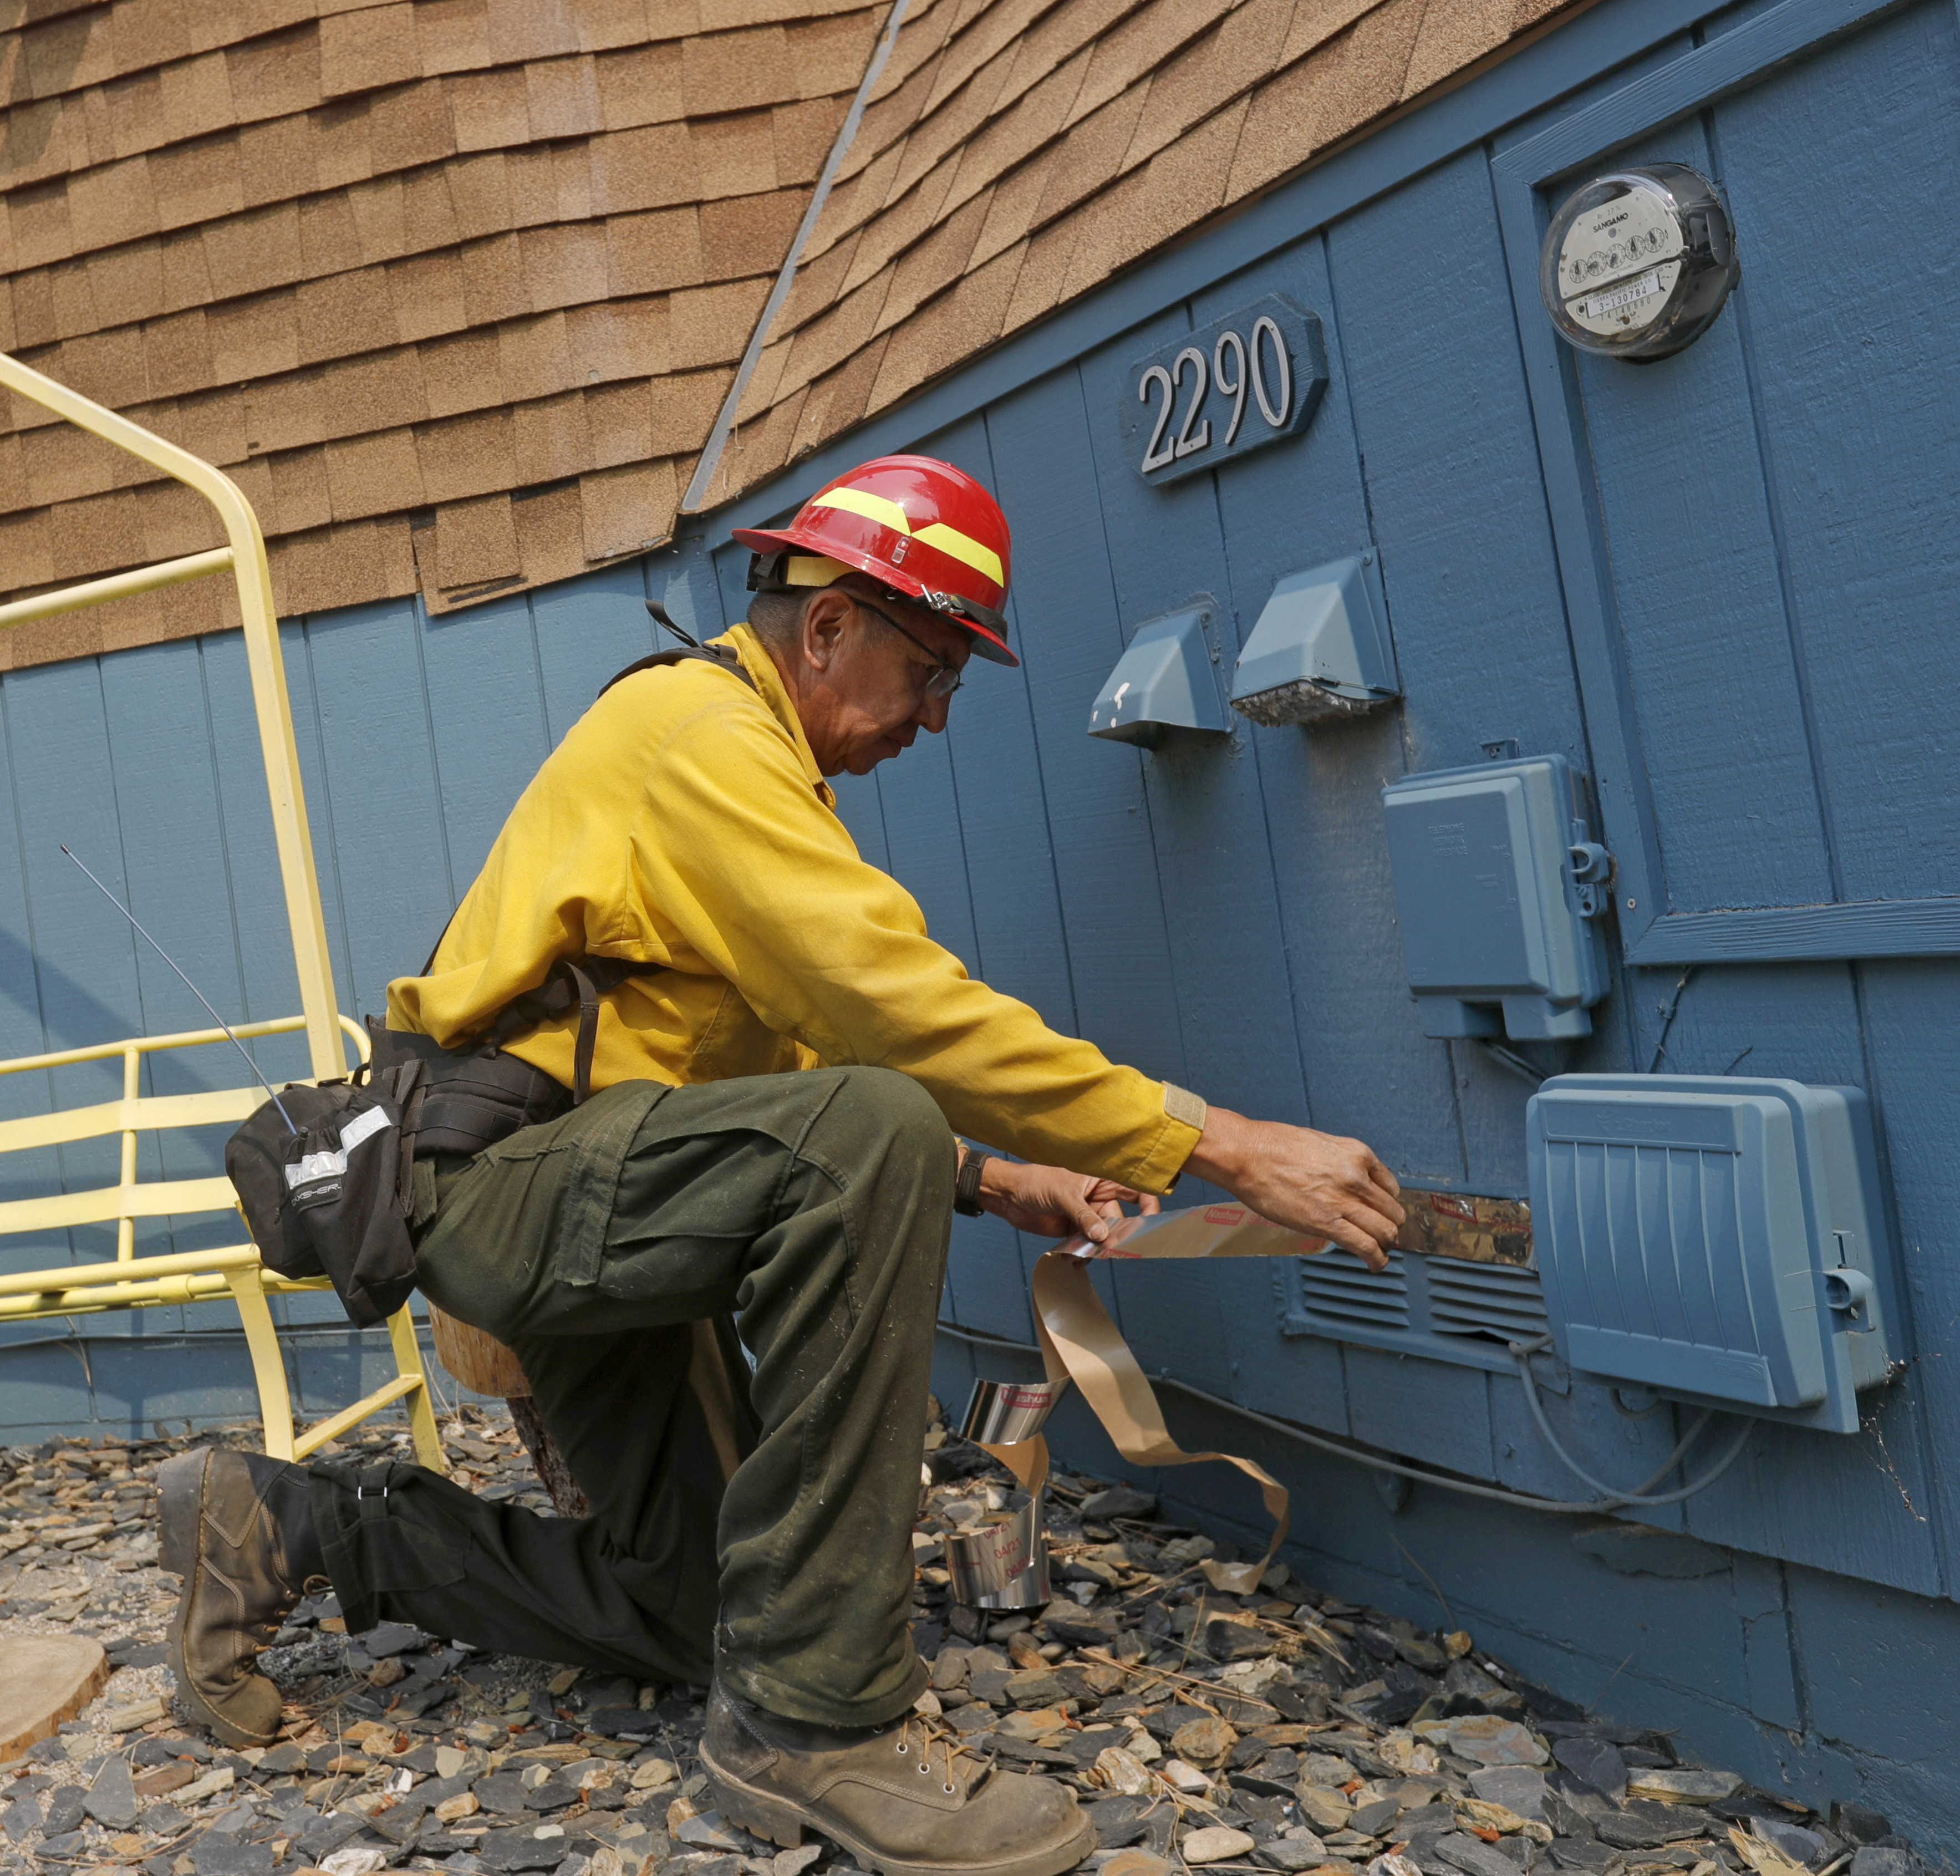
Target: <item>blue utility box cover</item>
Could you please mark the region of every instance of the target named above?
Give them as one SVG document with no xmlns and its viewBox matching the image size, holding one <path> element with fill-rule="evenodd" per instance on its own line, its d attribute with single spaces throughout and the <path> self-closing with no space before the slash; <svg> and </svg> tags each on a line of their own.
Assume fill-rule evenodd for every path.
<svg viewBox="0 0 1960 1876">
<path fill-rule="evenodd" d="M 1176 731 L 1228 734 L 1232 728 L 1220 694 L 1217 667 L 1207 629 L 1211 615 L 1202 607 L 1190 608 L 1141 625 L 1103 686 L 1092 709 L 1089 734 L 1155 748 Z"/>
<path fill-rule="evenodd" d="M 1526 1110 L 1534 1246 L 1558 1350 L 1572 1368 L 1615 1381 L 1640 1383 L 1680 1398 L 1846 1434 L 1859 1430 L 1857 1391 L 1888 1378 L 1900 1334 L 1894 1257 L 1879 1184 L 1869 1105 L 1862 1091 L 1761 1078 L 1562 1075 L 1546 1081 Z"/>
<path fill-rule="evenodd" d="M 1325 721 L 1366 712 L 1396 698 L 1399 688 L 1377 555 L 1371 547 L 1360 554 L 1286 576 L 1278 581 L 1246 640 L 1236 664 L 1230 693 L 1233 707 L 1252 721 L 1268 725 Z"/>
<path fill-rule="evenodd" d="M 1520 1040 L 1581 1037 L 1590 1033 L 1589 1007 L 1604 998 L 1610 985 L 1602 925 L 1611 860 L 1590 839 L 1574 775 L 1564 757 L 1550 754 L 1409 776 L 1382 792 L 1405 958 L 1427 1035 L 1447 1038 L 1507 1034 Z"/>
</svg>

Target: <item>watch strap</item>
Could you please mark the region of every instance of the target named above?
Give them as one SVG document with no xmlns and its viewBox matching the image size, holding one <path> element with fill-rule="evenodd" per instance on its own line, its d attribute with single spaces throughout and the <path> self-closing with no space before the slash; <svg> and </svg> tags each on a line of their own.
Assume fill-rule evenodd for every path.
<svg viewBox="0 0 1960 1876">
<path fill-rule="evenodd" d="M 979 1216 L 984 1210 L 978 1197 L 982 1167 L 991 1155 L 970 1147 L 966 1152 L 956 1177 L 953 1205 L 954 1212 L 965 1216 Z"/>
</svg>

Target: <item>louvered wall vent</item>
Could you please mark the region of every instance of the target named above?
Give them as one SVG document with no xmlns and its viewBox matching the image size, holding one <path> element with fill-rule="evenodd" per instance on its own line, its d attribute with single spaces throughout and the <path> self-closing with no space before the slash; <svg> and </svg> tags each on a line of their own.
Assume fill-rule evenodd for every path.
<svg viewBox="0 0 1960 1876">
<path fill-rule="evenodd" d="M 1500 1371 L 1513 1369 L 1507 1343 L 1545 1334 L 1549 1323 L 1535 1269 L 1392 1251 L 1386 1270 L 1373 1273 L 1349 1253 L 1332 1250 L 1314 1257 L 1285 1260 L 1279 1278 L 1281 1331 L 1289 1336 L 1312 1336 Z"/>
</svg>

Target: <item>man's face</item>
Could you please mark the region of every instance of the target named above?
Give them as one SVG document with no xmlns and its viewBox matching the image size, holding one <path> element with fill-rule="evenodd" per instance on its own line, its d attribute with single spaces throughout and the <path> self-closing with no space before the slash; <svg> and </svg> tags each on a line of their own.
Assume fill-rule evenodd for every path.
<svg viewBox="0 0 1960 1876">
<path fill-rule="evenodd" d="M 863 775 L 909 747 L 921 729 L 938 734 L 944 729 L 951 698 L 930 694 L 929 686 L 945 667 L 962 670 L 971 654 L 971 640 L 963 629 L 922 607 L 886 598 L 854 577 L 814 595 L 807 605 L 800 646 L 802 667 L 791 680 L 799 712 L 822 773 Z"/>
</svg>

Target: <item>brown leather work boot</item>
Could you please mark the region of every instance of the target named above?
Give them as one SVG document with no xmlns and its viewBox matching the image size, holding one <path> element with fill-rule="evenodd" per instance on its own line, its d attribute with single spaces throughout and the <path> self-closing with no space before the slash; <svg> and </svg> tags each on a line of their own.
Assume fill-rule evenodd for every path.
<svg viewBox="0 0 1960 1876">
<path fill-rule="evenodd" d="M 1096 1848 L 1096 1833 L 1070 1789 L 1047 1779 L 993 1770 L 912 1715 L 876 1729 L 832 1729 L 784 1719 L 733 1697 L 718 1685 L 711 1696 L 701 1757 L 725 1817 L 786 1848 L 796 1847 L 805 1828 L 816 1830 L 848 1850 L 862 1865 L 884 1876 L 1060 1876 Z"/>
<path fill-rule="evenodd" d="M 168 1663 L 176 1679 L 177 1703 L 184 1716 L 233 1746 L 271 1744 L 278 1733 L 282 1699 L 272 1681 L 253 1670 L 258 1652 L 270 1642 L 310 1578 L 325 1581 L 308 1505 L 306 1469 L 258 1454 L 211 1447 L 168 1460 L 158 1474 L 161 1504 L 160 1566 L 183 1577 L 183 1593 L 168 1636 Z"/>
</svg>

